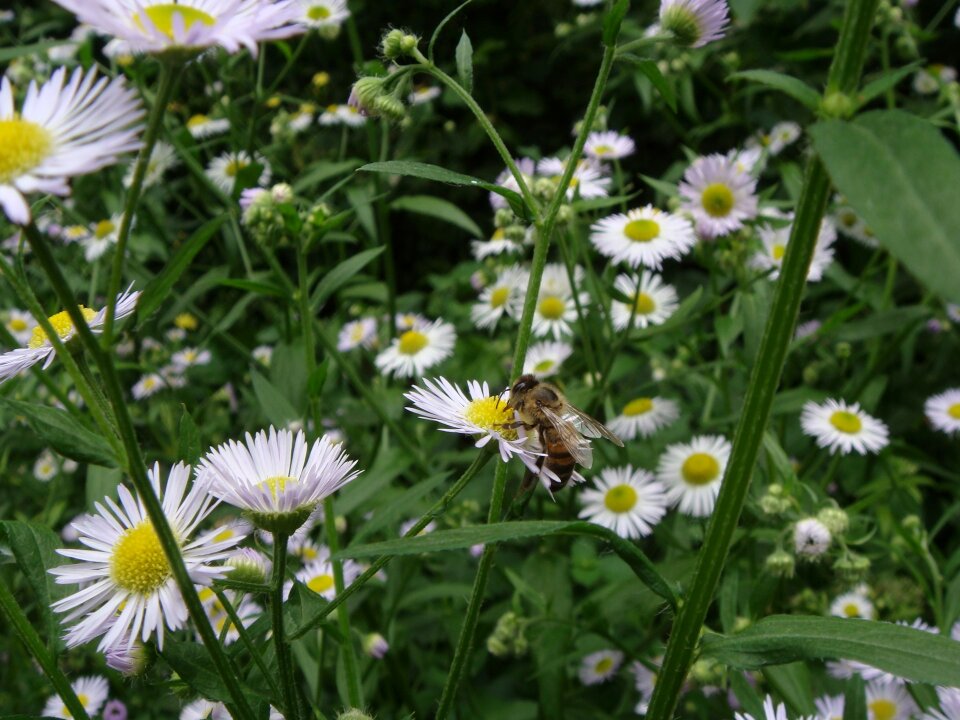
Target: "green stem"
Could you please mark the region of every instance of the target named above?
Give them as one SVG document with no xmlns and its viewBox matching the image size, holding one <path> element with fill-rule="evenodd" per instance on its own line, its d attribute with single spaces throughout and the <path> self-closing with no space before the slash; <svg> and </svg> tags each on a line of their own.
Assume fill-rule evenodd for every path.
<svg viewBox="0 0 960 720">
<path fill-rule="evenodd" d="M 247 649 L 257 667 L 270 687 L 275 696 L 282 696 L 281 689 L 277 684 L 272 672 L 267 667 L 257 645 L 245 627 L 240 617 L 222 588 L 214 586 L 213 590 L 237 631 L 241 641 Z"/>
<path fill-rule="evenodd" d="M 344 638 L 342 648 L 347 687 L 347 696 L 352 708 L 360 709 L 363 705 L 363 698 L 361 681 L 349 615 L 346 605 L 342 604 L 337 609 L 337 618 L 340 632 Z M 327 497 L 324 501 L 324 522 L 328 548 L 332 556 L 336 556 L 339 549 L 339 540 L 337 534 L 333 501 L 332 497 Z M 333 557 L 331 561 L 334 579 L 334 584 L 337 596 L 344 592 L 343 565 L 339 558 Z"/>
<path fill-rule="evenodd" d="M 733 535 L 738 523 L 795 326 L 819 227 L 825 210 L 830 188 L 829 178 L 820 159 L 813 156 L 807 163 L 803 185 L 780 276 L 735 433 L 732 452 L 713 514 L 706 533 L 686 599 L 673 626 L 647 716 L 651 720 L 667 720 L 673 717 L 682 687 L 692 664 L 705 618 L 720 579 Z M 828 89 L 850 93 L 857 85 L 878 0 L 853 0 L 847 5 L 840 40 L 828 80 Z"/>
<path fill-rule="evenodd" d="M 290 720 L 300 720 L 300 711 L 289 648 L 285 635 L 283 619 L 283 589 L 286 564 L 288 534 L 278 532 L 274 534 L 273 559 L 273 576 L 270 597 L 272 630 L 284 708 L 284 716 Z"/>
<path fill-rule="evenodd" d="M 378 173 L 374 173 L 375 211 L 378 240 L 383 248 L 382 260 L 387 289 L 388 336 L 391 341 L 396 336 L 396 304 L 397 288 L 394 252 L 391 228 L 389 220 L 389 209 L 385 201 L 382 183 L 384 178 Z M 379 158 L 381 162 L 386 161 L 389 154 L 389 123 L 381 118 L 381 132 Z"/>
<path fill-rule="evenodd" d="M 443 514 L 452 502 L 494 455 L 491 451 L 483 450 L 458 480 L 407 532 L 404 537 L 412 537 L 417 535 L 433 520 Z M 305 623 L 291 636 L 292 641 L 297 639 L 316 627 L 334 610 L 338 608 L 392 560 L 394 556 L 384 555 L 377 558 L 368 569 L 341 592 L 315 616 Z"/>
<path fill-rule="evenodd" d="M 162 506 L 151 486 L 124 395 L 111 356 L 105 353 L 80 312 L 70 289 L 46 241 L 33 224 L 23 227 L 24 234 L 62 304 L 72 320 L 79 340 L 94 359 L 102 378 L 104 388 L 111 405 L 125 452 L 128 473 L 144 506 L 170 565 L 170 570 L 177 584 L 192 620 L 209 654 L 215 669 L 223 681 L 242 720 L 254 720 L 254 716 L 240 685 L 214 632 L 180 553 L 180 546 L 170 527 Z"/>
<path fill-rule="evenodd" d="M 116 299 L 120 289 L 126 247 L 132 226 L 133 218 L 140 195 L 152 152 L 161 128 L 165 111 L 173 90 L 179 66 L 163 62 L 160 66 L 159 85 L 148 118 L 143 140 L 143 145 L 138 156 L 123 211 L 114 254 L 107 295 L 107 311 L 105 317 L 102 338 L 102 347 L 109 348 L 112 344 L 116 305 Z"/>
<path fill-rule="evenodd" d="M 0 578 L 0 610 L 40 667 L 72 716 L 78 720 L 89 720 L 89 717 L 66 677 L 60 670 L 54 658 L 49 654 L 40 637 L 1 577 Z"/>
</svg>

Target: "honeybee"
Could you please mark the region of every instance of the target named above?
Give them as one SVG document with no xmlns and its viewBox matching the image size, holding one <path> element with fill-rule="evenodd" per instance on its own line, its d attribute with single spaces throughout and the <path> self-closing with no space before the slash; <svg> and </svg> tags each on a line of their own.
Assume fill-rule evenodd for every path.
<svg viewBox="0 0 960 720">
<path fill-rule="evenodd" d="M 623 448 L 623 442 L 601 423 L 567 401 L 562 392 L 550 383 L 541 381 L 531 374 L 524 374 L 512 386 L 506 406 L 519 416 L 519 420 L 504 427 L 523 427 L 528 430 L 536 429 L 540 443 L 546 454 L 538 460 L 537 466 L 560 481 L 552 483 L 553 489 L 560 489 L 566 486 L 573 474 L 576 464 L 588 469 L 592 464 L 592 447 L 584 435 L 591 437 L 603 437 Z"/>
</svg>

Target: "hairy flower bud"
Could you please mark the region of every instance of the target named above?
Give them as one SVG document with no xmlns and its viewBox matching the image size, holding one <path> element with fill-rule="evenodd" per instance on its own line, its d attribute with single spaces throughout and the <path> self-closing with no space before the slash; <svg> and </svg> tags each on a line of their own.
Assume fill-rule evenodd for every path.
<svg viewBox="0 0 960 720">
<path fill-rule="evenodd" d="M 826 526 L 832 535 L 841 535 L 849 528 L 849 517 L 845 511 L 836 507 L 827 507 L 818 512 L 817 519 Z"/>
<path fill-rule="evenodd" d="M 765 561 L 765 565 L 768 572 L 778 577 L 789 578 L 793 576 L 795 567 L 795 561 L 793 556 L 789 553 L 783 550 L 778 550 L 768 555 Z"/>
</svg>

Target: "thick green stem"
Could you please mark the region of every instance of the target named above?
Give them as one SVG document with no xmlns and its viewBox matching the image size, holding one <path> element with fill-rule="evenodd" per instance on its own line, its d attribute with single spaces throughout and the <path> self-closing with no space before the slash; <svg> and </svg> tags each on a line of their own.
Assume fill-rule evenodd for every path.
<svg viewBox="0 0 960 720">
<path fill-rule="evenodd" d="M 278 665 L 279 676 L 284 709 L 284 717 L 288 720 L 300 720 L 300 711 L 289 648 L 285 633 L 283 619 L 283 589 L 286 564 L 288 535 L 279 532 L 274 534 L 273 563 L 273 575 L 270 598 L 272 631 Z"/>
<path fill-rule="evenodd" d="M 276 696 L 282 696 L 281 689 L 277 684 L 272 672 L 268 669 L 257 644 L 248 632 L 236 610 L 223 589 L 214 585 L 213 590 L 237 631 L 241 641 L 247 649 L 256 665 Z"/>
<path fill-rule="evenodd" d="M 413 537 L 420 533 L 430 522 L 444 513 L 450 504 L 493 456 L 491 451 L 486 450 L 481 452 L 458 480 L 406 533 L 404 537 Z M 317 626 L 332 612 L 339 607 L 390 562 L 394 556 L 383 555 L 376 559 L 369 568 L 341 592 L 315 616 L 301 626 L 290 639 L 297 639 Z"/>
<path fill-rule="evenodd" d="M 126 248 L 132 226 L 133 219 L 153 150 L 160 132 L 166 107 L 170 99 L 180 66 L 161 62 L 158 88 L 148 118 L 143 140 L 143 145 L 138 156 L 129 188 L 117 237 L 107 295 L 107 306 L 102 337 L 102 346 L 107 349 L 112 345 L 116 306 L 116 299 L 120 289 Z"/>
<path fill-rule="evenodd" d="M 105 353 L 80 312 L 72 293 L 55 260 L 45 239 L 33 225 L 24 226 L 24 233 L 35 255 L 74 325 L 79 340 L 94 359 L 100 372 L 106 394 L 111 405 L 126 455 L 128 473 L 142 501 L 169 563 L 171 572 L 178 586 L 191 618 L 210 656 L 215 669 L 223 681 L 242 720 L 253 720 L 253 713 L 205 612 L 181 555 L 179 542 L 173 534 L 161 504 L 151 486 L 124 395 L 111 356 Z"/>
<path fill-rule="evenodd" d="M 69 682 L 47 650 L 38 634 L 1 577 L 0 578 L 0 610 L 42 670 L 72 716 L 78 720 L 89 720 L 89 717 Z"/>
<path fill-rule="evenodd" d="M 337 609 L 337 618 L 340 631 L 344 638 L 342 648 L 347 686 L 347 695 L 351 706 L 358 709 L 363 707 L 362 686 L 348 610 L 345 604 L 341 604 Z M 328 548 L 332 556 L 339 551 L 339 540 L 337 534 L 333 501 L 332 497 L 327 497 L 324 501 L 324 522 Z M 342 561 L 338 558 L 331 559 L 336 594 L 340 595 L 345 589 L 344 585 Z"/>
<path fill-rule="evenodd" d="M 673 717 L 682 687 L 694 659 L 702 627 L 722 573 L 733 535 L 738 523 L 795 326 L 810 264 L 830 190 L 830 181 L 822 162 L 816 156 L 808 161 L 801 193 L 779 280 L 735 433 L 732 452 L 713 514 L 705 536 L 687 596 L 672 630 L 647 716 L 651 720 L 667 720 Z M 853 0 L 847 7 L 839 45 L 830 73 L 828 88 L 849 93 L 856 87 L 863 65 L 865 49 L 878 0 Z"/>
</svg>

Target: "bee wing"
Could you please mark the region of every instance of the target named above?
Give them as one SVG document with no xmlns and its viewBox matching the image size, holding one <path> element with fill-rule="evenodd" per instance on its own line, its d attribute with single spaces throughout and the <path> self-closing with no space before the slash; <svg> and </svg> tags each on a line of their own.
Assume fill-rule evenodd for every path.
<svg viewBox="0 0 960 720">
<path fill-rule="evenodd" d="M 547 407 L 541 407 L 540 409 L 544 416 L 556 430 L 567 450 L 578 464 L 585 468 L 590 468 L 592 464 L 592 448 L 588 440 L 582 436 L 574 424 L 554 411 Z"/>
<path fill-rule="evenodd" d="M 573 415 L 580 424 L 580 432 L 589 437 L 603 437 L 620 447 L 624 446 L 623 442 L 605 426 L 600 422 L 586 413 L 567 402 L 566 410 L 569 414 Z"/>
</svg>

